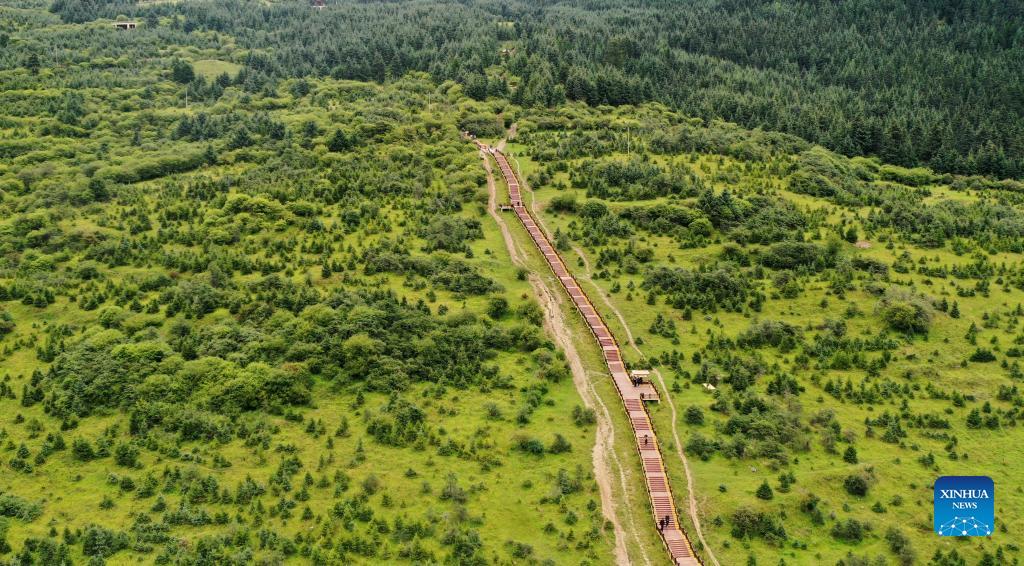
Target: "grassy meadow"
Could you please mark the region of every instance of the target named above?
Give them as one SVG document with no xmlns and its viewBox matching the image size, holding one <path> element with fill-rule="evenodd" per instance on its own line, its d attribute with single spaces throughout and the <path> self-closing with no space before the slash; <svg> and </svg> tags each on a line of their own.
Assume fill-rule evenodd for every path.
<svg viewBox="0 0 1024 566">
<path fill-rule="evenodd" d="M 303 3 L 14 1 L 0 10 L 0 564 L 613 564 L 665 565 L 627 419 L 595 343 L 564 295 L 546 312 L 537 289 L 561 290 L 514 216 L 502 217 L 523 256 L 514 260 L 488 207 L 489 188 L 481 156 L 464 132 L 496 144 L 515 131 L 506 148 L 528 187 L 526 197 L 618 339 L 630 368 L 659 370 L 662 402 L 650 406 L 680 511 L 694 497 L 707 549 L 698 542 L 692 517 L 681 517 L 706 564 L 787 564 L 985 566 L 1020 563 L 1019 532 L 1024 532 L 1020 368 L 1024 347 L 1024 187 L 1018 181 L 897 166 L 876 157 L 846 157 L 797 137 L 711 119 L 706 106 L 670 110 L 641 78 L 593 67 L 568 70 L 537 52 L 561 33 L 529 42 L 522 7 L 401 3 L 313 11 Z M 939 538 L 932 532 L 931 489 L 939 475 L 991 475 L 997 486 L 996 532 L 985 538 Z M 967 140 L 908 141 L 899 151 L 925 147 L 940 171 L 1010 171 L 1020 160 L 991 145 L 966 157 L 947 154 Z M 889 150 L 906 133 L 887 122 L 879 147 Z M 116 31 L 111 18 L 138 14 L 138 30 Z M 611 43 L 624 65 L 632 44 L 620 37 Z M 870 147 L 850 130 L 829 140 Z M 579 31 L 600 21 L 588 13 Z"/>
<path fill-rule="evenodd" d="M 631 366 L 660 368 L 676 406 L 706 538 L 720 563 L 867 563 L 1013 560 L 1018 548 L 1011 535 L 1024 527 L 1015 509 L 1021 501 L 1017 418 L 1019 320 L 1024 293 L 1014 282 L 1021 255 L 962 237 L 942 245 L 915 245 L 912 229 L 896 229 L 868 221 L 878 206 L 845 206 L 789 189 L 796 155 L 778 155 L 769 163 L 706 152 L 643 154 L 641 149 L 676 117 L 667 113 L 638 125 L 626 109 L 599 118 L 581 108 L 554 128 L 548 116 L 530 116 L 520 121 L 521 141 L 508 147 L 532 186 L 535 204 L 550 232 L 568 235 L 563 253 L 573 259 L 577 245 L 586 259 L 568 263 L 581 275 L 590 275 L 589 287 L 607 295 L 629 325 L 644 357 L 624 347 Z M 693 210 L 702 208 L 696 194 L 646 198 L 600 195 L 602 184 L 585 185 L 585 165 L 593 162 L 690 169 L 704 191 L 729 192 L 738 199 L 764 195 L 776 202 L 786 202 L 809 219 L 797 237 L 809 242 L 835 241 L 842 262 L 870 259 L 869 268 L 893 266 L 885 275 L 855 272 L 838 293 L 833 269 L 796 268 L 796 291 L 780 289 L 780 279 L 762 275 L 763 305 L 732 310 L 672 307 L 672 296 L 651 296 L 650 272 L 658 268 L 708 270 L 743 253 L 752 264 L 772 243 L 736 243 L 736 228 L 715 227 L 697 243 L 692 231 L 657 228 L 632 220 L 624 237 L 612 218 L 635 218 L 631 210 L 664 206 Z M 744 387 L 794 419 L 785 449 L 767 454 L 722 454 L 730 442 L 753 443 L 774 424 L 763 421 L 745 434 L 735 432 L 738 405 L 726 361 L 707 361 L 726 339 L 732 349 L 762 321 L 779 321 L 799 337 L 793 345 L 738 346 L 756 361 L 756 383 Z M 932 482 L 941 475 L 990 475 L 998 486 L 996 533 L 986 539 L 936 537 L 932 523 Z M 887 322 L 877 286 L 878 281 L 923 293 L 932 302 L 957 302 L 958 316 L 931 310 L 926 332 L 898 332 Z M 884 368 L 833 352 L 807 361 L 798 354 L 831 321 L 843 320 L 844 335 L 866 341 L 879 336 L 892 336 Z M 922 202 L 932 206 L 955 201 L 968 207 L 1017 200 L 1016 194 L 950 186 L 950 181 L 934 180 L 920 187 L 875 181 L 888 190 L 926 192 Z M 753 510 L 777 518 L 786 536 L 736 536 L 737 512 Z M 894 439 L 868 423 L 886 412 L 910 422 Z M 652 410 L 659 432 L 664 438 L 673 425 L 666 402 Z M 593 301 L 622 343 L 627 335 L 613 312 L 597 299 Z M 844 480 L 852 474 L 866 478 L 869 488 L 864 496 L 845 492 Z M 681 463 L 668 443 L 668 465 L 676 486 L 686 486 Z M 862 398 L 836 398 L 825 385 L 849 381 Z M 774 375 L 793 377 L 792 387 L 782 394 L 772 390 Z M 968 424 L 970 413 L 1003 416 L 988 425 Z M 864 532 L 851 537 L 838 528 L 852 518 Z M 774 488 L 770 501 L 755 495 L 763 482 Z M 991 276 L 970 276 L 970 267 L 992 266 Z M 685 408 L 699 407 L 700 424 L 687 419 Z M 645 186 L 643 180 L 619 183 L 621 190 Z M 589 137 L 603 141 L 586 147 L 572 139 Z M 855 463 L 844 459 L 846 445 L 855 447 Z M 707 451 L 694 437 L 717 444 L 718 450 Z M 996 360 L 986 362 L 976 351 L 991 350 Z M 857 234 L 853 241 L 839 240 L 851 227 Z M 585 207 L 595 201 L 605 205 L 593 213 Z M 677 504 L 685 505 L 684 491 L 677 487 Z M 930 424 L 916 424 L 918 415 L 929 415 Z M 823 424 L 842 432 L 835 440 Z"/>
</svg>

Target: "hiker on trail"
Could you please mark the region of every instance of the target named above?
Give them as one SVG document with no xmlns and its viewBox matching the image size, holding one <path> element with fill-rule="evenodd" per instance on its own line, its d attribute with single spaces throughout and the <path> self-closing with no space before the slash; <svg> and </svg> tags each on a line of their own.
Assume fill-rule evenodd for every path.
<svg viewBox="0 0 1024 566">
<path fill-rule="evenodd" d="M 666 527 L 671 523 L 670 518 L 669 516 L 665 516 L 664 521 L 665 527 Z"/>
<path fill-rule="evenodd" d="M 648 444 L 649 436 L 645 434 L 644 439 L 644 446 L 647 446 Z"/>
<path fill-rule="evenodd" d="M 640 395 L 640 399 L 643 400 L 645 399 L 645 393 L 641 392 Z"/>
</svg>

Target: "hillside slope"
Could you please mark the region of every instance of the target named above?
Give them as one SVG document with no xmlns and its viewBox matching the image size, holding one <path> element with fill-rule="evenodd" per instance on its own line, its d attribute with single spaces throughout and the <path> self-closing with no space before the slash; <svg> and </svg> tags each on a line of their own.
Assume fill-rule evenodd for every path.
<svg viewBox="0 0 1024 566">
<path fill-rule="evenodd" d="M 946 180 L 926 170 L 909 170 L 860 158 L 850 160 L 785 136 L 746 131 L 724 123 L 704 124 L 655 106 L 602 111 L 574 105 L 555 112 L 526 112 L 518 122 L 517 140 L 507 148 L 535 191 L 527 204 L 538 212 L 564 254 L 579 254 L 576 275 L 609 300 L 594 302 L 621 341 L 631 336 L 639 350 L 624 349 L 630 367 L 653 367 L 678 409 L 677 428 L 692 470 L 704 534 L 721 563 L 876 563 L 988 564 L 1014 560 L 1017 548 L 1010 534 L 1020 530 L 1020 443 L 1021 317 L 1024 313 L 1022 186 L 959 178 Z M 988 540 L 939 538 L 932 533 L 932 483 L 941 475 L 990 475 L 999 487 L 996 533 Z M 655 426 L 663 436 L 673 429 L 672 410 L 663 403 L 655 412 Z M 667 461 L 677 486 L 687 485 L 679 458 Z"/>
<path fill-rule="evenodd" d="M 68 23 L 128 15 L 152 25 L 164 25 L 163 35 L 183 44 L 216 31 L 231 36 L 246 53 L 244 57 L 257 76 L 318 76 L 381 81 L 414 70 L 430 72 L 436 81 L 458 80 L 472 97 L 509 96 L 518 103 L 554 106 L 566 99 L 608 104 L 660 101 L 706 119 L 718 117 L 744 125 L 791 133 L 848 155 L 873 155 L 903 166 L 926 165 L 941 171 L 1019 178 L 1024 174 L 1024 4 L 997 0 L 904 2 L 892 0 L 828 3 L 793 0 L 752 1 L 692 0 L 484 1 L 421 0 L 398 2 L 328 0 L 323 10 L 310 9 L 308 1 L 210 0 L 187 2 L 137 2 L 126 0 L 57 0 L 50 9 Z M 55 50 L 32 48 L 51 44 L 43 33 L 19 34 L 10 55 L 0 54 L 0 66 L 18 65 L 34 51 L 44 65 L 55 65 L 82 44 L 79 37 Z M 506 59 L 514 77 L 498 77 L 491 71 Z M 44 0 L 16 0 L 16 5 L 41 6 Z"/>
<path fill-rule="evenodd" d="M 660 564 L 667 560 L 653 525 L 630 429 L 596 346 L 520 227 L 503 234 L 479 153 L 463 131 L 504 146 L 524 181 L 527 202 L 617 337 L 630 368 L 650 368 L 664 402 L 652 408 L 678 510 L 695 505 L 706 543 L 721 564 L 1009 564 L 1019 560 L 1014 534 L 1023 530 L 1020 427 L 1024 300 L 1024 185 L 900 166 L 872 157 L 845 157 L 804 139 L 712 119 L 725 111 L 674 98 L 689 114 L 646 98 L 587 99 L 586 80 L 623 80 L 611 92 L 644 94 L 642 80 L 618 71 L 651 59 L 616 40 L 585 57 L 566 44 L 559 62 L 547 18 L 580 22 L 580 36 L 599 37 L 603 18 L 623 10 L 646 22 L 644 10 L 595 2 L 592 17 L 560 2 L 533 13 L 527 4 L 364 3 L 313 10 L 304 3 L 147 3 L 19 0 L 0 6 L 0 387 L 0 556 L 16 563 L 261 563 Z M 948 474 L 990 474 L 998 486 L 996 532 L 982 539 L 937 538 L 931 531 L 931 485 Z M 121 33 L 97 16 L 138 15 L 141 28 Z M 1015 147 L 1016 121 L 1006 117 L 1003 152 Z M 1019 48 L 1001 27 L 990 37 L 1007 52 Z M 743 59 L 740 40 L 715 60 Z M 594 63 L 617 44 L 624 61 Z M 571 67 L 584 94 L 571 94 Z M 771 75 L 773 65 L 742 61 Z M 1009 67 L 1007 89 L 1020 87 Z"/>
</svg>

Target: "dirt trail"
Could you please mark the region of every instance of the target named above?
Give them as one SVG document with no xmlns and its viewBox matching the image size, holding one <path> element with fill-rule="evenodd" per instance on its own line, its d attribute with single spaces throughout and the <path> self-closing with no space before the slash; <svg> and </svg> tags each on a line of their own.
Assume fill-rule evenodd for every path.
<svg viewBox="0 0 1024 566">
<path fill-rule="evenodd" d="M 609 409 L 598 394 L 573 343 L 572 334 L 563 315 L 561 294 L 547 286 L 540 277 L 532 273 L 529 278 L 545 313 L 545 327 L 554 338 L 556 343 L 564 352 L 569 363 L 575 386 L 587 408 L 595 409 L 598 431 L 593 456 L 595 475 L 601 494 L 603 507 L 607 510 L 605 514 L 613 524 L 616 541 L 615 555 L 617 564 L 626 565 L 631 564 L 625 546 L 625 533 L 619 520 L 611 488 L 612 476 L 611 463 L 618 472 L 619 487 L 624 497 L 628 497 L 631 492 L 621 463 L 614 449 L 615 430 Z M 632 514 L 625 511 L 630 528 L 644 564 L 650 564 L 645 545 L 639 540 L 638 529 Z M 598 373 L 597 379 L 608 379 L 606 374 Z"/>
<path fill-rule="evenodd" d="M 486 173 L 489 195 L 488 208 L 488 212 L 495 221 L 499 228 L 513 264 L 522 267 L 524 266 L 523 253 L 516 244 L 507 225 L 504 220 L 497 211 L 497 191 L 496 184 L 489 160 L 482 152 L 481 156 Z"/>
<path fill-rule="evenodd" d="M 612 462 L 619 471 L 619 481 L 625 493 L 625 478 L 613 448 L 615 432 L 608 409 L 600 398 L 587 376 L 580 357 L 572 341 L 571 334 L 564 316 L 558 294 L 553 292 L 538 275 L 532 273 L 527 277 L 544 312 L 544 326 L 567 357 L 573 378 L 574 385 L 583 401 L 585 407 L 596 410 L 596 440 L 592 454 L 593 467 L 602 505 L 602 513 L 613 526 L 615 545 L 614 551 L 616 563 L 623 566 L 630 564 L 625 542 L 625 533 L 616 511 L 612 487 Z M 497 211 L 497 189 L 489 160 L 486 155 L 481 154 L 486 173 L 489 192 L 488 212 L 498 225 L 511 259 L 515 265 L 525 268 L 525 253 L 518 245 L 504 220 Z M 645 563 L 649 563 L 643 545 L 638 544 Z M 635 537 L 636 533 L 635 524 L 631 526 Z"/>
<path fill-rule="evenodd" d="M 675 452 L 683 466 L 687 483 L 688 505 L 688 513 L 704 552 L 711 564 L 721 566 L 705 539 L 701 525 L 693 476 L 683 449 L 678 430 L 678 414 L 672 397 L 669 393 L 664 379 L 659 370 L 653 369 L 653 373 L 657 378 L 670 409 Z M 604 303 L 615 316 L 624 330 L 630 347 L 640 355 L 645 356 L 636 344 L 630 327 L 621 313 L 614 305 L 607 294 L 591 280 L 591 267 L 583 251 L 575 245 L 573 249 L 582 262 L 585 270 L 583 277 L 592 283 L 597 293 Z M 539 226 L 549 237 L 553 234 L 546 226 L 538 209 L 536 200 L 525 179 L 521 174 L 519 162 L 515 160 L 517 170 L 522 188 L 530 193 L 530 208 L 533 217 Z"/>
<path fill-rule="evenodd" d="M 552 234 L 545 226 L 537 208 L 536 200 L 522 173 L 518 159 L 513 157 L 517 169 L 516 174 L 519 180 L 521 188 L 527 189 L 530 196 L 530 207 L 533 217 L 541 229 L 553 239 Z M 614 428 L 609 429 L 609 452 L 619 472 L 620 487 L 625 498 L 631 497 L 633 490 L 628 489 L 628 483 L 617 454 L 610 448 L 614 441 Z M 543 292 L 538 291 L 538 296 L 545 294 L 548 298 L 557 297 L 555 305 L 560 321 L 560 330 L 565 333 L 564 341 L 569 342 L 575 356 L 575 351 L 571 344 L 570 333 L 561 314 L 560 304 L 562 294 L 545 287 Z M 644 563 L 650 564 L 646 551 L 645 546 L 641 543 L 633 514 L 626 512 L 627 517 L 630 523 L 631 530 Z M 600 407 L 606 422 L 611 423 L 611 416 L 606 405 L 601 400 L 597 393 L 592 381 L 583 375 L 584 385 L 589 388 L 595 400 Z M 576 369 L 570 364 L 576 380 Z M 601 374 L 599 378 L 607 378 L 607 374 Z M 514 133 L 515 123 L 509 131 Z M 582 371 L 582 363 L 579 367 Z"/>
<path fill-rule="evenodd" d="M 505 152 L 507 142 L 514 139 L 516 135 L 517 131 L 517 123 L 513 123 L 508 129 L 506 137 L 499 141 L 495 146 L 498 151 Z"/>
<path fill-rule="evenodd" d="M 678 431 L 678 415 L 677 410 L 662 375 L 658 369 L 654 368 L 652 372 L 657 377 L 661 390 L 665 393 L 664 398 L 668 403 L 671 414 L 672 432 L 675 451 L 683 466 L 687 483 L 688 502 L 689 514 L 698 538 L 701 542 L 705 553 L 710 562 L 716 566 L 720 566 L 710 547 L 705 540 L 700 522 L 697 502 L 695 492 L 695 485 L 690 468 L 681 443 Z M 582 262 L 585 270 L 583 277 L 592 283 L 598 295 L 619 321 L 626 334 L 629 346 L 640 355 L 645 356 L 635 342 L 631 329 L 622 314 L 611 301 L 609 296 L 597 285 L 592 281 L 590 264 L 584 253 L 577 245 L 572 248 Z"/>
</svg>

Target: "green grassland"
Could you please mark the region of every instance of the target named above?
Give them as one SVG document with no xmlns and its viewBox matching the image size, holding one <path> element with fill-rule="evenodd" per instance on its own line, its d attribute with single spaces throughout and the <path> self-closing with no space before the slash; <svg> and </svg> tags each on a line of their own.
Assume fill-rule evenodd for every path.
<svg viewBox="0 0 1024 566">
<path fill-rule="evenodd" d="M 46 118 L 8 125 L 3 137 L 23 144 L 3 169 L 1 286 L 4 294 L 2 437 L 2 551 L 23 561 L 192 562 L 317 562 L 608 563 L 612 544 L 592 472 L 593 423 L 573 417 L 581 403 L 560 355 L 540 328 L 539 311 L 485 209 L 485 179 L 473 146 L 459 139 L 457 121 L 478 111 L 454 89 L 414 75 L 387 86 L 329 80 L 305 83 L 303 90 L 251 93 L 229 85 L 214 104 L 196 92 L 186 112 L 156 64 L 138 81 L 156 80 L 144 110 L 131 110 L 137 91 L 128 84 L 100 95 L 27 89 L 18 96 L 29 106 L 45 97 L 64 99 L 90 133 L 77 140 L 29 136 Z M 232 139 L 187 140 L 196 135 L 174 128 L 198 117 Z M 410 364 L 444 338 L 450 357 L 414 371 Z M 408 344 L 384 344 L 394 323 L 414 337 Z M 196 74 L 218 76 L 227 68 L 196 61 Z M 287 377 L 281 397 L 258 383 Z M 119 360 L 107 372 L 90 347 Z M 23 83 L 27 77 L 8 71 L 5 84 Z M 642 545 L 656 543 L 648 528 Z"/>
<path fill-rule="evenodd" d="M 520 120 L 520 142 L 508 147 L 531 184 L 547 228 L 570 237 L 563 245 L 578 244 L 596 273 L 592 284 L 607 294 L 641 340 L 646 360 L 625 349 L 632 367 L 658 366 L 666 376 L 677 408 L 700 407 L 705 422 L 694 425 L 680 417 L 706 537 L 720 563 L 814 563 L 865 560 L 947 563 L 952 552 L 970 561 L 1017 560 L 1014 534 L 1024 528 L 1018 508 L 1022 502 L 1018 410 L 1016 347 L 1024 291 L 1014 282 L 1022 264 L 1012 245 L 992 243 L 994 234 L 949 238 L 941 244 L 914 245 L 924 226 L 894 227 L 866 221 L 879 207 L 840 204 L 789 190 L 800 157 L 782 153 L 765 160 L 738 159 L 730 150 L 645 154 L 652 140 L 678 120 L 674 114 L 657 112 L 638 125 L 631 110 L 618 110 L 610 116 L 574 108 L 574 116 L 553 129 L 546 114 Z M 595 199 L 604 188 L 574 176 L 594 162 L 649 164 L 660 170 L 681 164 L 692 170 L 706 191 L 729 191 L 737 200 L 765 194 L 772 202 L 790 202 L 811 221 L 795 237 L 811 242 L 835 242 L 842 263 L 868 258 L 887 269 L 885 274 L 854 272 L 843 287 L 834 284 L 840 266 L 818 270 L 806 265 L 792 271 L 798 290 L 783 297 L 767 269 L 759 284 L 766 298 L 757 308 L 673 308 L 663 293 L 651 297 L 650 272 L 658 268 L 707 269 L 723 265 L 727 256 L 756 264 L 773 242 L 735 244 L 737 228 L 716 227 L 696 243 L 691 231 L 620 221 L 632 208 L 662 205 L 700 211 L 697 194 L 671 194 L 639 199 L 615 196 Z M 986 540 L 939 538 L 932 533 L 931 484 L 940 475 L 990 475 L 998 486 L 997 531 Z M 932 309 L 926 331 L 905 333 L 891 327 L 885 319 L 878 285 L 918 291 L 932 304 L 957 301 L 959 316 Z M 844 322 L 846 337 L 891 337 L 887 363 L 873 366 L 835 351 L 800 360 L 829 320 Z M 1016 192 L 965 188 L 962 180 L 934 178 L 924 185 L 926 206 L 954 202 L 975 205 L 1018 202 Z M 744 433 L 737 432 L 738 398 L 759 398 L 768 404 L 758 412 L 786 415 L 794 428 L 779 445 L 773 437 L 779 424 L 767 418 Z M 740 336 L 761 321 L 779 321 L 802 336 L 785 347 L 735 345 Z M 762 512 L 784 526 L 785 536 L 736 535 L 737 510 Z M 754 383 L 740 388 L 728 383 L 734 369 L 708 359 L 721 349 L 757 360 Z M 875 392 L 857 399 L 835 397 L 824 387 L 832 380 Z M 892 438 L 867 422 L 887 412 L 904 422 Z M 856 497 L 844 491 L 844 480 L 852 474 L 868 479 L 868 494 Z M 662 403 L 653 412 L 662 437 L 672 428 L 670 412 Z M 773 444 L 767 453 L 723 453 L 733 445 Z M 850 538 L 833 526 L 857 519 L 865 533 Z M 772 376 L 793 377 L 793 388 L 780 393 L 771 389 Z M 621 341 L 626 335 L 612 312 L 595 302 Z M 676 485 L 686 486 L 678 458 L 667 458 Z M 968 414 L 999 415 L 987 425 L 968 425 Z M 656 186 L 656 181 L 644 179 L 617 185 L 625 190 Z M 867 249 L 839 239 L 851 226 Z M 774 488 L 769 502 L 754 495 L 763 481 Z M 719 448 L 705 453 L 692 440 L 699 437 L 716 443 Z M 907 195 L 920 189 L 886 181 L 886 187 Z M 587 212 L 584 204 L 601 201 L 609 212 Z M 590 133 L 608 144 L 573 144 Z M 920 414 L 937 416 L 931 426 L 913 423 Z M 843 461 L 846 446 L 855 446 L 856 462 Z M 672 330 L 662 333 L 655 320 L 672 321 Z M 992 351 L 995 362 L 974 356 L 978 350 Z M 810 500 L 821 514 L 817 521 L 807 507 Z M 718 126 L 695 134 L 714 138 Z M 713 393 L 701 385 L 709 380 L 718 386 Z M 613 217 L 629 229 L 623 238 Z"/>
<path fill-rule="evenodd" d="M 567 297 L 563 295 L 559 306 L 573 338 L 573 344 L 599 403 L 608 409 L 606 415 L 612 423 L 614 451 L 608 456 L 615 512 L 626 531 L 625 542 L 629 559 L 634 562 L 665 562 L 668 558 L 661 553 L 663 546 L 650 519 L 653 512 L 645 489 L 640 460 L 636 458 L 632 429 L 613 383 L 609 378 L 602 353 L 583 320 Z M 560 292 L 560 285 L 523 226 L 510 214 L 506 222 L 519 249 L 526 251 L 525 268 L 545 280 L 548 288 Z M 507 186 L 502 178 L 497 176 L 498 202 L 507 202 Z M 491 159 L 493 171 L 498 172 L 497 163 Z"/>
<path fill-rule="evenodd" d="M 665 401 L 651 406 L 679 510 L 693 493 L 709 549 L 700 548 L 690 516 L 681 517 L 701 555 L 732 564 L 1016 564 L 1020 559 L 1016 533 L 1024 532 L 1021 417 L 1024 296 L 1024 187 L 1018 182 L 939 174 L 837 155 L 791 136 L 686 116 L 660 105 L 522 107 L 508 89 L 556 92 L 550 76 L 521 77 L 527 55 L 516 24 L 501 18 L 493 45 L 518 51 L 480 59 L 481 73 L 463 84 L 387 69 L 373 83 L 332 76 L 297 78 L 275 64 L 288 58 L 223 31 L 196 29 L 170 5 L 132 33 L 119 33 L 106 22 L 64 23 L 40 1 L 0 8 L 8 50 L 0 54 L 0 559 L 15 564 L 301 564 L 609 564 L 615 562 L 615 521 L 631 564 L 666 564 L 625 415 L 590 334 L 563 296 L 560 306 L 591 387 L 613 428 L 607 469 L 594 470 L 598 412 L 585 408 L 562 351 L 548 334 L 528 274 L 559 288 L 520 224 L 505 217 L 526 264 L 516 266 L 487 207 L 488 191 L 481 157 L 462 131 L 496 144 L 516 124 L 507 152 L 530 188 L 526 196 L 622 345 L 631 329 L 640 351 L 622 348 L 630 368 L 657 368 L 666 381 Z M 988 474 L 997 482 L 997 530 L 985 539 L 939 538 L 932 533 L 931 486 L 937 476 Z M 688 484 L 671 432 L 676 425 L 695 482 Z M 602 505 L 597 474 L 609 474 L 613 503 Z M 24 54 L 51 45 L 43 59 Z"/>
<path fill-rule="evenodd" d="M 226 74 L 232 78 L 236 76 L 242 66 L 236 63 L 211 59 L 196 60 L 192 65 L 196 74 L 201 76 L 208 81 L 214 80 L 222 74 Z"/>
</svg>

